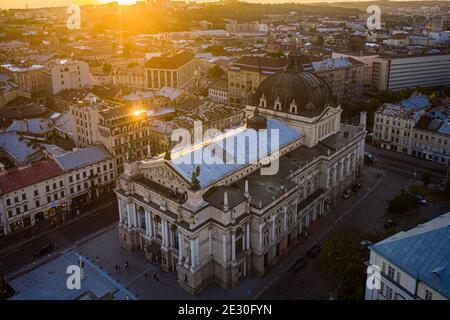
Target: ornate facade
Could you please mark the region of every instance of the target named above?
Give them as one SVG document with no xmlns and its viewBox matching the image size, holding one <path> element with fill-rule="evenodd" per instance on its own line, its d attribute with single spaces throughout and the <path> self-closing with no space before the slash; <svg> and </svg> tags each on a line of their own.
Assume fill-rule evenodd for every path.
<svg viewBox="0 0 450 320">
<path fill-rule="evenodd" d="M 295 246 L 301 236 L 318 217 L 326 215 L 333 200 L 353 184 L 363 165 L 365 129 L 365 115 L 362 114 L 360 127 L 340 124 L 341 108 L 335 105 L 324 80 L 295 67 L 281 73 L 286 81 L 279 82 L 279 74 L 266 78 L 260 87 L 273 88 L 265 91 L 258 89 L 253 100 L 267 99 L 268 103 L 259 105 L 254 103 L 246 107 L 247 117 L 246 127 L 236 129 L 230 135 L 238 140 L 254 132 L 260 141 L 262 135 L 275 129 L 280 133 L 278 149 L 270 148 L 255 161 L 250 150 L 244 164 L 211 164 L 191 165 L 180 163 L 177 159 L 196 156 L 196 152 L 203 153 L 209 148 L 215 148 L 227 139 L 220 136 L 205 141 L 191 149 L 172 152 L 170 157 L 130 162 L 125 162 L 125 172 L 118 180 L 116 192 L 118 198 L 120 217 L 118 228 L 122 245 L 130 250 L 143 250 L 149 260 L 160 264 L 164 270 L 177 273 L 179 285 L 194 294 L 213 281 L 225 288 L 236 286 L 249 274 L 263 275 L 285 254 Z M 300 85 L 314 93 L 303 100 L 289 91 L 291 87 Z M 267 167 L 278 162 L 278 170 L 272 175 L 262 174 Z M 299 84 L 300 79 L 308 79 L 305 83 Z M 241 156 L 236 148 L 235 158 Z M 297 108 L 290 108 L 294 103 Z"/>
</svg>

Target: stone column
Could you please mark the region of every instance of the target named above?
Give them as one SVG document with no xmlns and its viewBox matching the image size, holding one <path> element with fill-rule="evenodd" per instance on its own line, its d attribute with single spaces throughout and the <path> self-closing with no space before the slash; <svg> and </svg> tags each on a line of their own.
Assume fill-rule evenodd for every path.
<svg viewBox="0 0 450 320">
<path fill-rule="evenodd" d="M 275 242 L 275 223 L 276 217 L 274 214 L 272 217 L 272 242 Z"/>
<path fill-rule="evenodd" d="M 122 217 L 123 211 L 122 202 L 123 202 L 119 197 L 118 201 L 119 217 L 119 225 L 122 225 L 123 221 Z"/>
<path fill-rule="evenodd" d="M 144 209 L 145 215 L 145 220 L 146 232 L 146 236 L 149 237 L 151 232 L 150 229 L 150 216 L 148 211 Z"/>
<path fill-rule="evenodd" d="M 247 250 L 251 249 L 250 248 L 250 222 L 248 222 L 246 226 L 246 238 L 245 245 Z"/>
<path fill-rule="evenodd" d="M 285 234 L 287 230 L 287 215 L 288 207 L 286 206 L 283 208 L 284 212 L 284 224 L 283 228 Z"/>
<path fill-rule="evenodd" d="M 182 263 L 184 252 L 184 237 L 183 233 L 179 232 L 179 253 L 178 264 L 181 265 Z"/>
<path fill-rule="evenodd" d="M 227 234 L 223 233 L 222 238 L 223 254 L 223 263 L 225 264 L 227 261 L 227 251 L 226 244 L 227 246 L 226 241 L 226 235 Z"/>
<path fill-rule="evenodd" d="M 154 214 L 150 213 L 150 220 L 151 228 L 152 236 L 155 236 L 156 234 L 156 228 L 153 215 Z"/>
<path fill-rule="evenodd" d="M 191 259 L 191 264 L 190 271 L 193 272 L 196 266 L 196 256 L 195 243 L 196 243 L 195 239 L 191 239 L 190 241 Z"/>
<path fill-rule="evenodd" d="M 212 254 L 212 231 L 210 228 L 208 231 L 208 246 L 209 256 L 213 255 Z"/>
<path fill-rule="evenodd" d="M 167 230 L 166 226 L 167 222 L 166 220 L 161 218 L 162 236 L 162 246 L 163 248 L 167 248 Z"/>
<path fill-rule="evenodd" d="M 263 232 L 262 234 L 263 225 L 260 224 L 259 229 L 259 250 L 262 251 L 263 249 Z"/>
<path fill-rule="evenodd" d="M 232 261 L 235 262 L 236 258 L 236 252 L 235 239 L 236 241 L 235 237 L 235 233 L 233 231 L 232 236 Z"/>
<path fill-rule="evenodd" d="M 128 228 L 132 228 L 133 226 L 132 216 L 133 214 L 133 203 L 131 202 L 129 203 L 127 203 L 127 218 Z"/>
</svg>

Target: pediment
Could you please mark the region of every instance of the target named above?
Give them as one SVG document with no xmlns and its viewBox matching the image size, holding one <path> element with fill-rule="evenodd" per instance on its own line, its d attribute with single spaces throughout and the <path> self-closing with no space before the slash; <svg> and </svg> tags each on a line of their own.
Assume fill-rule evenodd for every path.
<svg viewBox="0 0 450 320">
<path fill-rule="evenodd" d="M 142 165 L 141 170 L 142 174 L 147 178 L 153 181 L 161 184 L 167 186 L 165 187 L 172 185 L 187 189 L 191 187 L 190 182 L 165 161 L 162 161 L 148 166 Z"/>
</svg>

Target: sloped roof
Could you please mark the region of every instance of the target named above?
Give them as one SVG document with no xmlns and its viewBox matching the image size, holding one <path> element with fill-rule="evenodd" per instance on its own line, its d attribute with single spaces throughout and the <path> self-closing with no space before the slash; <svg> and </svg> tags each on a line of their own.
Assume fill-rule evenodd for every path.
<svg viewBox="0 0 450 320">
<path fill-rule="evenodd" d="M 91 147 L 84 148 L 71 152 L 67 153 L 57 157 L 55 159 L 58 163 L 65 171 L 69 171 L 78 168 L 84 167 L 111 158 L 111 156 L 107 150 L 102 146 L 93 146 Z"/>
<path fill-rule="evenodd" d="M 172 160 L 168 163 L 188 181 L 190 181 L 192 172 L 195 170 L 196 166 L 200 166 L 200 174 L 198 178 L 202 189 L 240 169 L 273 152 L 277 151 L 282 147 L 302 137 L 303 133 L 276 119 L 268 119 L 267 124 L 267 134 L 263 131 L 256 131 L 242 127 L 238 128 L 227 133 L 211 139 L 199 145 L 194 145 L 193 150 L 185 149 L 178 152 L 172 150 Z M 253 132 L 259 142 L 255 145 L 245 137 L 251 137 Z M 276 139 L 276 130 L 278 130 L 279 139 L 274 143 Z M 262 140 L 267 136 L 267 142 Z M 259 147 L 264 144 L 264 148 Z"/>
<path fill-rule="evenodd" d="M 7 132 L 3 133 L 0 133 L 0 148 L 4 149 L 8 154 L 19 162 L 24 162 L 28 157 L 32 156 L 35 158 L 32 160 L 40 160 L 44 156 L 39 147 L 33 145 L 29 139 L 23 138 L 15 132 Z"/>
<path fill-rule="evenodd" d="M 20 132 L 29 133 L 33 134 L 40 135 L 44 134 L 52 130 L 52 123 L 49 119 L 35 118 L 30 119 L 22 120 L 15 120 L 6 130 L 6 132 Z"/>
<path fill-rule="evenodd" d="M 3 194 L 18 190 L 45 180 L 47 180 L 60 175 L 63 174 L 63 171 L 53 159 L 49 159 L 35 163 L 29 166 L 21 168 L 13 169 L 2 175 L 0 175 L 0 194 Z"/>
<path fill-rule="evenodd" d="M 423 282 L 450 300 L 450 212 L 405 232 L 400 232 L 386 239 L 371 246 L 370 249 L 379 254 L 412 276 Z"/>
</svg>

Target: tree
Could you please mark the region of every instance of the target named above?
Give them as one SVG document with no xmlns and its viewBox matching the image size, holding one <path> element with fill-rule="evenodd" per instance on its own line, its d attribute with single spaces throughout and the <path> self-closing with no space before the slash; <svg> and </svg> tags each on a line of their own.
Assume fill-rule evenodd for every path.
<svg viewBox="0 0 450 320">
<path fill-rule="evenodd" d="M 322 35 L 318 35 L 317 38 L 316 43 L 318 46 L 322 46 L 324 43 L 324 37 Z"/>
<path fill-rule="evenodd" d="M 368 257 L 368 250 L 364 248 L 359 243 L 364 239 L 364 235 L 359 230 L 349 227 L 338 231 L 322 244 L 322 250 L 317 262 L 317 264 L 322 273 L 330 277 L 336 290 L 338 299 L 363 299 L 365 286 L 366 274 L 364 264 Z"/>
<path fill-rule="evenodd" d="M 278 50 L 278 51 L 268 53 L 269 57 L 274 58 L 280 58 L 284 56 L 284 52 L 282 50 Z"/>
<path fill-rule="evenodd" d="M 208 76 L 212 78 L 221 78 L 225 73 L 223 69 L 219 66 L 217 65 L 213 65 L 208 71 Z"/>
<path fill-rule="evenodd" d="M 421 177 L 421 180 L 424 186 L 427 187 L 430 183 L 432 179 L 432 175 L 431 172 L 424 172 Z"/>
<path fill-rule="evenodd" d="M 389 212 L 395 214 L 400 214 L 413 207 L 415 203 L 414 199 L 411 193 L 404 190 L 402 190 L 401 193 L 391 200 L 389 201 L 388 208 Z"/>
</svg>

